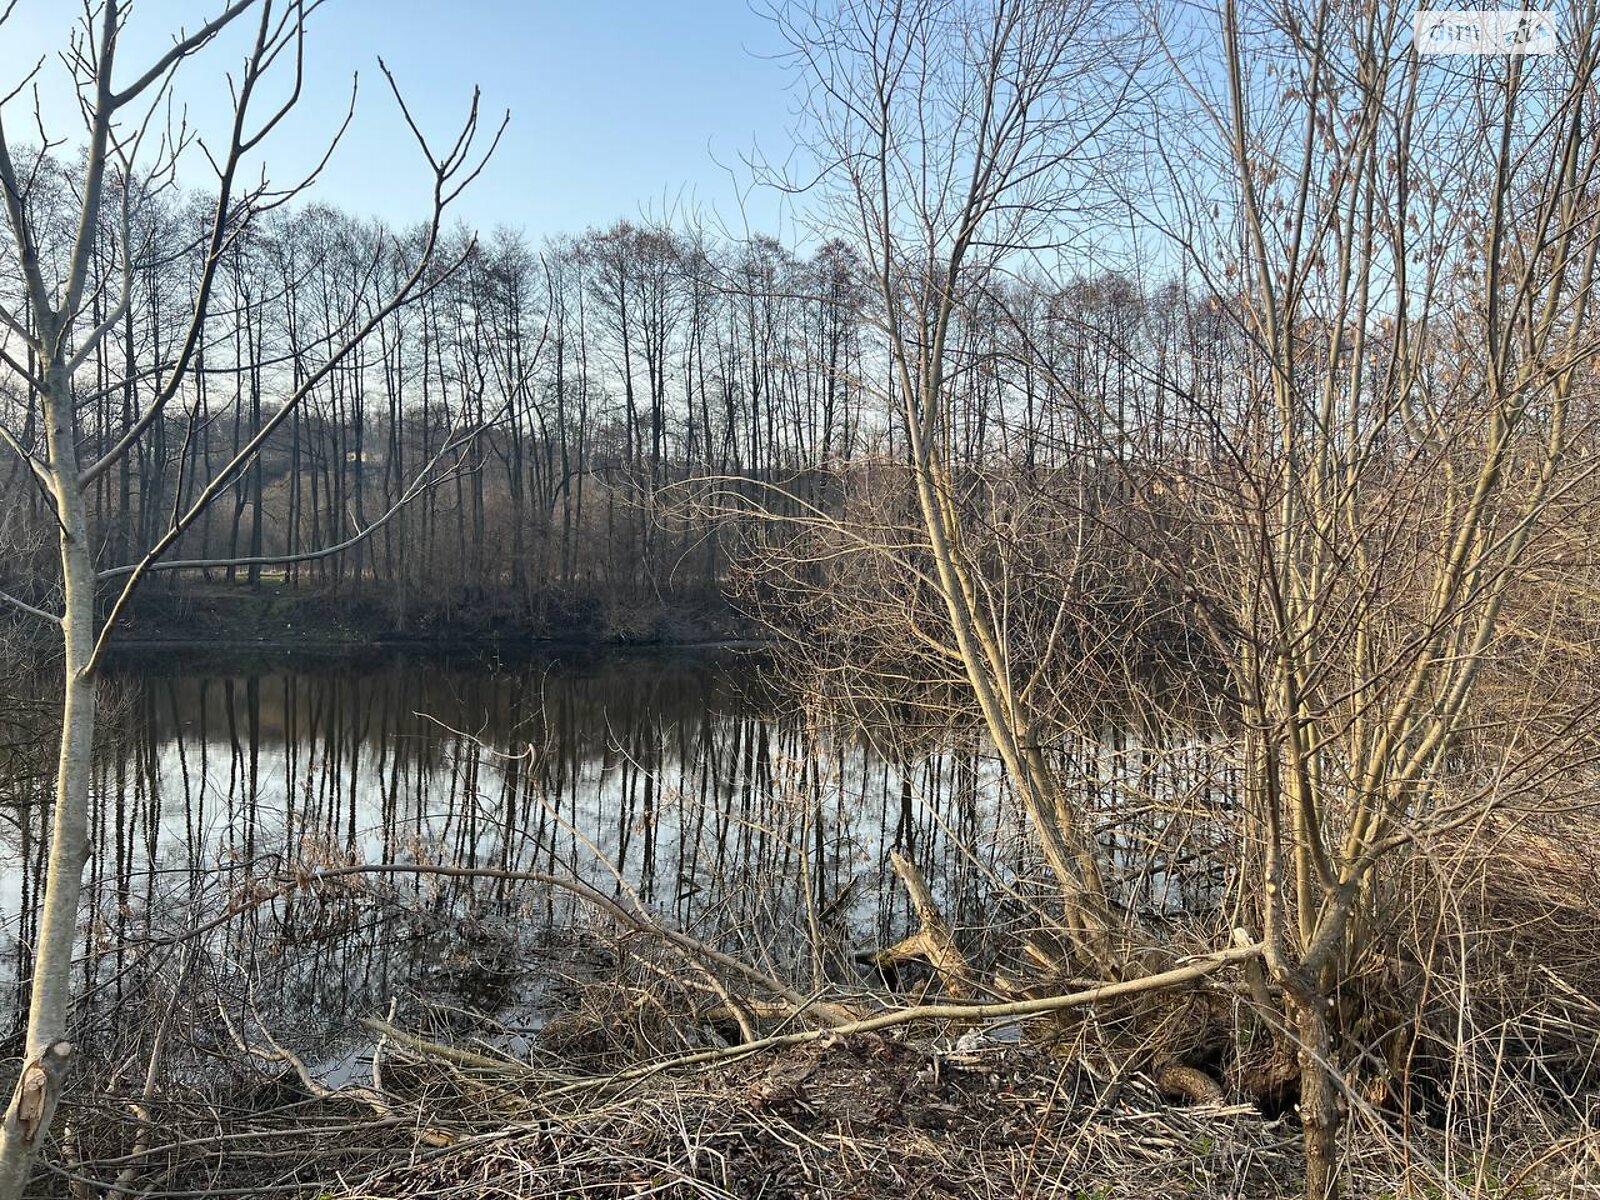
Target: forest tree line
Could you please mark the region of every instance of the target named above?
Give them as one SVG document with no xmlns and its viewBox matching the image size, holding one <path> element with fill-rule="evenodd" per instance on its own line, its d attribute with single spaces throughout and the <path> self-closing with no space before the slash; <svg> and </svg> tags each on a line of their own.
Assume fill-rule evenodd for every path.
<svg viewBox="0 0 1600 1200">
<path fill-rule="evenodd" d="M 526 607 L 554 588 L 625 599 L 646 592 L 715 590 L 723 565 L 705 521 L 665 529 L 657 499 L 672 484 L 707 473 L 779 480 L 860 455 L 884 423 L 863 412 L 859 271 L 842 244 L 800 256 L 765 238 L 733 243 L 693 230 L 625 223 L 539 244 L 505 230 L 480 238 L 458 229 L 442 269 L 415 302 L 392 313 L 313 392 L 172 552 L 173 561 L 236 559 L 235 565 L 195 573 L 256 586 L 266 572 L 290 584 L 352 590 L 373 584 L 398 598 L 447 605 L 478 597 Z M 130 548 L 158 536 L 218 465 L 247 445 L 305 377 L 307 365 L 392 290 L 417 239 L 325 206 L 275 212 L 230 240 L 217 272 L 203 331 L 179 399 L 92 491 L 92 529 L 111 560 L 129 562 Z M 76 378 L 84 456 L 104 454 L 144 409 L 160 371 L 129 366 L 173 360 L 206 231 L 206 201 L 196 198 L 140 208 L 148 245 L 165 248 L 135 263 L 132 302 Z M 8 453 L 0 478 L 11 586 L 25 593 L 51 525 L 48 503 L 20 459 Z M 4 422 L 30 447 L 42 438 L 33 397 L 6 380 Z M 108 230 L 93 265 L 109 279 L 124 269 Z M 46 158 L 34 165 L 65 192 L 75 186 L 68 166 Z M 382 526 L 338 555 L 296 556 L 353 538 L 375 524 Z M 34 196 L 42 215 L 55 201 L 43 187 Z M 97 306 L 117 291 L 95 281 Z"/>
<path fill-rule="evenodd" d="M 751 544 L 794 544 L 793 519 L 814 504 L 843 517 L 847 495 L 877 496 L 908 451 L 882 395 L 892 369 L 860 254 L 841 238 L 796 251 L 769 237 L 728 238 L 694 224 L 625 222 L 538 242 L 505 228 L 480 236 L 459 227 L 422 295 L 384 318 L 294 409 L 158 567 L 180 591 L 184 580 L 301 587 L 384 598 L 398 614 L 485 606 L 523 620 L 569 604 L 711 598 L 749 578 Z M 108 561 L 128 564 L 283 407 L 316 360 L 383 303 L 422 237 L 319 204 L 261 214 L 229 238 L 216 270 L 200 338 L 177 396 L 91 489 L 91 529 Z M 949 432 L 955 461 L 1052 486 L 1106 486 L 1101 448 L 1197 449 L 1174 420 L 1170 376 L 1220 380 L 1230 325 L 1216 304 L 1177 282 L 1146 289 L 1130 275 L 1103 273 L 1060 283 L 1045 275 L 1011 280 L 959 323 L 961 409 Z M 138 207 L 146 252 L 131 264 L 130 301 L 77 374 L 81 453 L 90 461 L 117 447 L 162 385 L 160 365 L 176 361 L 205 247 L 210 197 L 168 195 Z M 21 457 L 8 453 L 0 469 L 6 589 L 44 602 L 52 516 Z M 114 230 L 105 230 L 93 259 L 90 321 L 102 323 L 126 268 Z M 43 444 L 36 398 L 14 377 L 0 390 L 0 416 L 28 449 Z M 41 228 L 76 184 L 72 166 L 42 154 L 31 165 Z M 42 256 L 70 248 L 70 229 L 56 229 Z M 1088 392 L 1105 399 L 1104 413 L 1088 412 Z M 1061 372 L 1039 369 L 1044 352 Z"/>
</svg>

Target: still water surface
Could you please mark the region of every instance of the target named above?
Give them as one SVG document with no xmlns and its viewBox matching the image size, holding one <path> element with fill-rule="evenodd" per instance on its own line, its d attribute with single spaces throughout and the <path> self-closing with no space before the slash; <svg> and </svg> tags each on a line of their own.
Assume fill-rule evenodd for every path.
<svg viewBox="0 0 1600 1200">
<path fill-rule="evenodd" d="M 562 978 L 602 969 L 605 951 L 592 914 L 564 893 L 501 878 L 383 877 L 277 893 L 299 868 L 393 861 L 579 875 L 608 894 L 630 894 L 665 920 L 788 977 L 849 975 L 854 952 L 895 940 L 908 930 L 903 898 L 886 866 L 890 849 L 907 850 L 932 881 L 954 926 L 985 929 L 1034 862 L 995 762 L 972 737 L 867 735 L 800 702 L 756 652 L 645 653 L 557 651 L 509 662 L 491 654 L 235 661 L 143 655 L 123 659 L 115 673 L 98 763 L 80 1023 L 110 1046 L 178 991 L 213 990 L 221 1004 L 316 1048 L 334 1047 L 362 1015 L 473 1007 L 523 1031 L 538 1027 Z M 1198 786 L 1178 778 L 1193 754 L 1155 754 L 1115 732 L 1072 750 L 1085 801 L 1108 815 Z M 0 901 L 12 1041 L 21 1015 L 16 980 L 26 978 L 43 841 L 27 821 L 0 841 Z M 1145 873 L 1140 903 L 1170 908 L 1179 879 Z M 1104 837 L 1128 836 L 1111 818 Z"/>
</svg>

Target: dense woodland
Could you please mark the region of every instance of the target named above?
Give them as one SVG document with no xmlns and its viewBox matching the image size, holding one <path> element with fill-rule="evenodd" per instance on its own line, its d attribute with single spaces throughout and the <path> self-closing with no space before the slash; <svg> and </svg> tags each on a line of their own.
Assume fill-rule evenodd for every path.
<svg viewBox="0 0 1600 1200">
<path fill-rule="evenodd" d="M 334 591 L 374 589 L 400 607 L 492 602 L 527 615 L 554 593 L 597 599 L 716 592 L 727 564 L 713 521 L 693 516 L 671 490 L 687 479 L 711 476 L 782 482 L 885 450 L 883 413 L 864 412 L 860 267 L 841 243 L 800 256 L 765 238 L 735 245 L 692 232 L 626 223 L 536 245 L 510 232 L 470 240 L 463 232 L 445 253 L 460 265 L 386 320 L 321 382 L 173 550 L 169 569 L 188 560 L 230 560 L 192 574 L 258 584 L 266 559 L 274 579 Z M 277 416 L 313 361 L 386 296 L 416 239 L 322 207 L 274 214 L 229 243 L 179 397 L 93 490 L 93 535 L 120 562 L 163 530 L 175 505 L 186 508 L 206 479 Z M 206 235 L 203 200 L 143 209 L 153 239 L 173 252 L 140 262 L 132 303 L 79 379 L 85 454 L 109 450 L 163 379 Z M 13 456 L 4 480 L 10 579 L 34 576 L 26 549 L 43 546 L 49 512 L 26 470 Z M 29 445 L 38 435 L 33 397 L 10 390 L 10 424 Z M 376 525 L 382 528 L 341 554 L 318 553 Z M 40 163 L 61 190 L 73 187 L 66 167 Z M 109 275 L 123 270 L 110 249 L 96 267 Z"/>
<path fill-rule="evenodd" d="M 190 582 L 281 583 L 326 593 L 378 596 L 398 614 L 488 607 L 516 619 L 553 618 L 557 632 L 569 606 L 698 601 L 723 594 L 745 535 L 782 537 L 785 521 L 814 501 L 838 516 L 849 479 L 875 495 L 883 485 L 866 477 L 905 460 L 904 440 L 881 400 L 888 349 L 866 305 L 869 277 L 857 254 L 840 239 L 800 253 L 765 237 L 733 242 L 698 229 L 628 223 L 537 244 L 506 230 L 478 237 L 459 230 L 444 257 L 460 264 L 383 321 L 290 410 L 283 408 L 310 368 L 389 295 L 419 238 L 319 206 L 271 213 L 227 244 L 189 365 L 171 402 L 90 492 L 92 534 L 108 560 L 127 565 L 265 425 L 282 424 L 156 567 Z M 1104 273 L 1057 284 L 1044 277 L 1014 281 L 959 324 L 960 405 L 949 434 L 957 462 L 1041 485 L 1117 489 L 1118 480 L 1093 459 L 1099 447 L 1206 452 L 1175 420 L 1169 388 L 1217 365 L 1229 328 L 1214 306 L 1171 283 L 1148 294 L 1124 274 Z M 138 262 L 131 302 L 78 377 L 82 453 L 89 459 L 111 451 L 170 378 L 208 231 L 204 196 L 144 206 L 148 239 L 168 250 Z M 18 593 L 44 601 L 50 505 L 15 455 L 4 464 L 6 576 Z M 28 446 L 41 437 L 34 395 L 8 384 L 8 423 Z M 105 304 L 123 268 L 107 228 L 92 293 Z M 74 188 L 71 168 L 47 158 L 32 165 L 60 191 Z M 40 185 L 36 203 L 48 214 L 56 191 Z"/>
</svg>

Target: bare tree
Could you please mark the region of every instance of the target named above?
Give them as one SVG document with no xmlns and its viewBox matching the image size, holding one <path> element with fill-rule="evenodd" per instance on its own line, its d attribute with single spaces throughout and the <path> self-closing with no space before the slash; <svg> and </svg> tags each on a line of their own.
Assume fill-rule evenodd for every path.
<svg viewBox="0 0 1600 1200">
<path fill-rule="evenodd" d="M 1138 475 L 1153 487 L 1143 543 L 1182 588 L 1225 669 L 1243 773 L 1241 910 L 1257 914 L 1270 978 L 1281 990 L 1299 1062 L 1308 1198 L 1337 1196 L 1343 1038 L 1353 1021 L 1347 986 L 1381 950 L 1378 932 L 1397 897 L 1385 885 L 1385 861 L 1416 843 L 1483 822 L 1507 803 L 1539 804 L 1560 772 L 1587 757 L 1588 689 L 1479 701 L 1484 679 L 1561 653 L 1508 631 L 1507 613 L 1555 600 L 1529 588 L 1563 571 L 1562 527 L 1584 508 L 1592 442 L 1582 386 L 1600 346 L 1591 303 L 1599 241 L 1593 4 L 1569 13 L 1560 56 L 1484 58 L 1465 73 L 1419 55 L 1409 46 L 1409 13 L 1378 5 L 1229 3 L 1217 11 L 1215 48 L 1173 60 L 1201 118 L 1167 161 L 1174 173 L 1169 230 L 1210 293 L 1203 308 L 1235 331 L 1206 358 L 1225 369 L 1166 383 L 1186 455 L 1141 453 Z M 1103 391 L 1087 407 L 1107 418 Z"/>
<path fill-rule="evenodd" d="M 951 640 L 935 648 L 963 674 L 1063 892 L 1068 926 L 1083 958 L 1115 976 L 1127 968 L 1128 946 L 1106 901 L 1104 880 L 1081 812 L 1044 760 L 1030 701 L 1039 680 L 1015 671 L 1003 630 L 1002 602 L 967 549 L 961 481 L 955 471 L 957 383 L 975 365 L 961 353 L 960 331 L 988 292 L 1030 259 L 1082 244 L 1084 217 L 1109 197 L 1100 177 L 1112 168 L 1140 48 L 1135 29 L 1112 9 L 1089 0 L 1007 0 L 998 4 L 869 2 L 829 9 L 794 6 L 777 12 L 803 82 L 813 154 L 826 171 L 816 199 L 820 233 L 841 235 L 858 247 L 874 296 L 870 315 L 887 353 L 885 398 L 905 440 L 926 559 L 925 581 L 944 608 Z"/>
<path fill-rule="evenodd" d="M 21 286 L 0 303 L 0 359 L 31 397 L 29 424 L 0 434 L 46 496 L 59 532 L 59 611 L 7 595 L 10 605 L 59 627 L 65 652 L 62 727 L 47 878 L 30 1001 L 25 1065 L 0 1135 L 0 1197 L 22 1195 L 33 1155 L 50 1128 L 67 1056 L 71 969 L 88 836 L 97 680 L 109 640 L 136 586 L 155 570 L 212 565 L 212 559 L 178 563 L 167 555 L 221 495 L 246 479 L 268 439 L 288 421 L 306 395 L 341 364 L 383 320 L 450 271 L 434 255 L 445 210 L 481 168 L 477 101 L 447 153 L 435 154 L 406 114 L 433 177 L 433 211 L 405 275 L 382 301 L 343 313 L 320 346 L 320 356 L 272 413 L 255 422 L 232 453 L 189 488 L 181 487 L 166 522 L 123 563 L 100 563 L 90 521 L 90 499 L 99 481 L 118 470 L 164 422 L 207 342 L 207 318 L 218 274 L 260 216 L 298 196 L 317 174 L 287 188 L 241 183 L 243 167 L 300 98 L 307 19 L 318 3 L 238 0 L 128 79 L 116 55 L 127 15 L 119 0 L 107 0 L 86 15 L 66 57 L 82 100 L 88 143 L 75 195 L 46 185 L 46 147 L 31 156 L 18 155 L 0 112 L 0 173 L 12 268 Z M 138 412 L 126 407 L 121 427 L 85 461 L 85 364 L 136 308 L 142 270 L 165 251 L 145 213 L 174 182 L 178 162 L 197 142 L 188 130 L 165 132 L 159 122 L 174 71 L 253 8 L 259 20 L 234 84 L 235 105 L 224 146 L 207 148 L 206 159 L 216 172 L 215 194 L 201 241 L 183 331 L 169 352 L 144 354 L 121 364 L 123 379 L 97 383 L 131 395 L 139 380 L 150 388 Z M 276 71 L 290 76 L 284 101 L 258 113 L 254 102 L 265 78 Z M 370 527 L 334 545 L 303 552 L 301 559 L 336 553 L 370 532 Z M 117 585 L 104 618 L 96 612 L 97 591 L 111 580 Z M 73 232 L 67 247 L 48 245 L 69 213 Z M 367 270 L 375 274 L 391 248 L 384 238 Z M 115 269 L 95 273 L 96 261 L 115 263 Z M 15 102 L 27 80 L 6 98 Z"/>
</svg>

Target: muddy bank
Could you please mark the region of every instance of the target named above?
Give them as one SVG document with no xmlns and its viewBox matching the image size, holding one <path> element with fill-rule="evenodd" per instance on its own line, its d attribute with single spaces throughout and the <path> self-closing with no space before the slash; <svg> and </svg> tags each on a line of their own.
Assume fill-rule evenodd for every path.
<svg viewBox="0 0 1600 1200">
<path fill-rule="evenodd" d="M 401 1198 L 452 1195 L 830 1198 L 912 1195 L 947 1198 L 1049 1196 L 1142 1200 L 1185 1195 L 1289 1196 L 1299 1184 L 1293 1129 L 1263 1119 L 1250 1105 L 1177 1106 L 1143 1077 L 1099 1078 L 1080 1064 L 1026 1045 L 975 1039 L 961 1046 L 867 1034 L 752 1057 L 696 1074 L 674 1073 L 607 1094 L 598 1090 L 537 1121 L 513 1124 L 453 1153 L 443 1146 L 431 1157 L 383 1168 L 333 1195 Z"/>
</svg>

